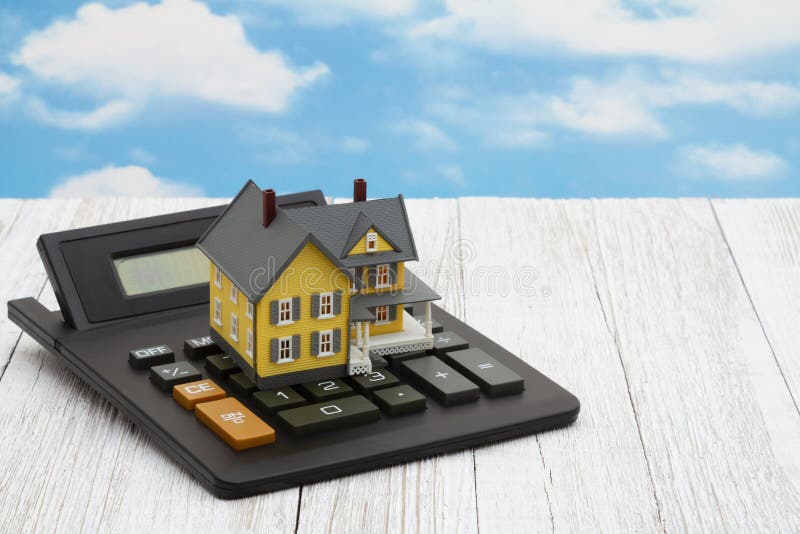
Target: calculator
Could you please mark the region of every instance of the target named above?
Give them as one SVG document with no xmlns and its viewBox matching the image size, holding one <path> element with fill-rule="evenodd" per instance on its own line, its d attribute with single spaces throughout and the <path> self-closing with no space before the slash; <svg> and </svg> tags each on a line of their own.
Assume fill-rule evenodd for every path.
<svg viewBox="0 0 800 534">
<path fill-rule="evenodd" d="M 209 334 L 209 268 L 185 275 L 186 283 L 132 296 L 123 289 L 117 261 L 130 255 L 176 251 L 184 265 L 192 262 L 192 247 L 227 206 L 220 206 L 42 235 L 36 243 L 61 309 L 49 310 L 32 297 L 8 301 L 9 318 L 130 419 L 163 450 L 219 498 L 237 498 L 369 470 L 568 425 L 577 418 L 581 405 L 575 396 L 496 343 L 437 306 L 431 308 L 433 347 L 423 351 L 386 356 L 366 374 L 287 385 L 261 391 Z M 285 210 L 326 204 L 320 190 L 277 197 L 277 205 Z M 410 305 L 404 311 L 422 323 L 423 311 Z"/>
</svg>

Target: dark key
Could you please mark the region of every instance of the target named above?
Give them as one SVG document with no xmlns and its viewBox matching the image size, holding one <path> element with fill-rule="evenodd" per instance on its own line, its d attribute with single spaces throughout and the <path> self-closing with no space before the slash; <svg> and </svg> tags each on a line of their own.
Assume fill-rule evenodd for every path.
<svg viewBox="0 0 800 534">
<path fill-rule="evenodd" d="M 378 389 L 399 384 L 398 378 L 387 370 L 383 368 L 379 368 L 368 374 L 352 376 L 351 380 L 360 392 L 365 393 Z"/>
<path fill-rule="evenodd" d="M 204 337 L 191 338 L 184 341 L 184 352 L 187 357 L 191 359 L 198 359 L 223 352 L 213 341 L 209 335 Z"/>
<path fill-rule="evenodd" d="M 174 351 L 166 345 L 161 345 L 130 350 L 129 354 L 129 362 L 132 367 L 136 369 L 145 369 L 157 365 L 165 364 L 174 362 Z"/>
<path fill-rule="evenodd" d="M 479 396 L 479 390 L 478 386 L 460 374 L 454 369 L 434 356 L 410 360 L 400 363 L 400 368 L 415 380 L 426 391 L 438 401 L 443 404 L 448 406 L 477 400 Z"/>
<path fill-rule="evenodd" d="M 248 397 L 258 390 L 256 383 L 251 380 L 248 376 L 241 372 L 239 373 L 231 374 L 229 378 L 229 383 L 234 392 L 243 397 Z"/>
<path fill-rule="evenodd" d="M 271 413 L 300 406 L 307 404 L 307 400 L 303 397 L 292 388 L 287 386 L 287 387 L 273 389 L 256 392 L 251 396 L 257 407 L 265 411 Z"/>
<path fill-rule="evenodd" d="M 395 369 L 397 368 L 399 363 L 406 360 L 423 357 L 429 355 L 424 351 L 413 351 L 404 353 L 385 355 L 383 356 L 392 368 Z"/>
<path fill-rule="evenodd" d="M 156 387 L 167 393 L 172 391 L 173 386 L 202 379 L 202 373 L 187 361 L 180 361 L 179 362 L 150 367 L 150 379 Z"/>
<path fill-rule="evenodd" d="M 349 395 L 353 393 L 353 389 L 343 381 L 336 379 L 328 380 L 314 382 L 308 382 L 300 385 L 301 391 L 309 395 L 313 401 L 319 401 L 341 397 Z"/>
<path fill-rule="evenodd" d="M 438 353 L 456 350 L 465 349 L 469 346 L 468 342 L 456 334 L 450 331 L 442 331 L 434 335 L 434 350 Z"/>
<path fill-rule="evenodd" d="M 443 325 L 434 319 L 432 319 L 432 333 L 436 334 L 441 332 L 444 330 Z M 425 315 L 419 316 L 413 316 L 416 321 L 424 328 L 425 326 Z"/>
<path fill-rule="evenodd" d="M 338 429 L 379 420 L 379 408 L 364 397 L 359 395 L 330 400 L 306 406 L 280 411 L 277 416 L 294 434 L 307 434 L 332 429 Z"/>
<path fill-rule="evenodd" d="M 493 397 L 521 393 L 524 389 L 524 381 L 522 377 L 502 364 L 482 350 L 477 348 L 472 348 L 446 353 L 442 358 L 479 385 L 481 390 L 486 394 Z"/>
<path fill-rule="evenodd" d="M 413 388 L 407 385 L 398 386 L 379 390 L 374 392 L 373 398 L 376 404 L 391 416 L 396 416 L 425 410 L 427 407 L 427 402 L 425 397 Z"/>
<path fill-rule="evenodd" d="M 216 354 L 206 358 L 205 366 L 209 373 L 218 378 L 225 378 L 230 375 L 242 371 L 233 360 L 231 356 L 224 354 Z"/>
</svg>

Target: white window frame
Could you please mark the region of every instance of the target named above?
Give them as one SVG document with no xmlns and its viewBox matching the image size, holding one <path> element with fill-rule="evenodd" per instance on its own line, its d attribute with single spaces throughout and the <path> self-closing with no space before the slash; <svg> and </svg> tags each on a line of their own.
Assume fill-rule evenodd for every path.
<svg viewBox="0 0 800 534">
<path fill-rule="evenodd" d="M 246 346 L 246 352 L 248 356 L 253 357 L 254 347 L 254 338 L 252 329 L 248 328 L 246 332 L 246 337 L 247 335 L 246 341 L 247 345 Z"/>
<path fill-rule="evenodd" d="M 365 240 L 365 248 L 366 252 L 373 252 L 377 251 L 378 245 L 378 236 L 377 232 L 367 232 Z"/>
<path fill-rule="evenodd" d="M 319 293 L 319 318 L 322 319 L 335 317 L 333 304 L 334 298 L 333 292 Z M 326 307 L 329 311 L 327 313 L 323 311 Z"/>
<path fill-rule="evenodd" d="M 232 340 L 238 342 L 238 316 L 232 312 L 231 315 L 231 319 L 230 336 Z"/>
<path fill-rule="evenodd" d="M 352 279 L 350 289 L 350 293 L 352 294 L 356 292 L 358 288 L 357 289 L 356 274 L 356 269 L 354 268 L 350 268 L 349 271 L 351 273 Z"/>
<path fill-rule="evenodd" d="M 248 301 L 246 307 L 246 314 L 247 318 L 252 319 L 253 319 L 254 309 L 254 305 L 253 303 Z"/>
<path fill-rule="evenodd" d="M 230 299 L 232 303 L 237 304 L 238 302 L 238 295 L 239 291 L 237 287 L 232 283 L 231 282 Z"/>
<path fill-rule="evenodd" d="M 292 336 L 287 336 L 278 339 L 278 350 L 277 363 L 287 363 L 293 361 L 293 357 Z M 283 358 L 284 350 L 288 354 L 288 358 Z"/>
<path fill-rule="evenodd" d="M 280 325 L 294 324 L 293 311 L 293 303 L 291 298 L 286 299 L 279 299 L 278 304 L 278 313 L 279 319 L 277 324 Z M 284 312 L 288 313 L 288 318 L 284 320 Z M 284 310 L 284 305 L 289 306 Z"/>
<path fill-rule="evenodd" d="M 384 324 L 389 323 L 389 306 L 388 305 L 384 306 L 376 306 L 375 311 L 376 319 L 375 324 Z M 385 312 L 385 318 L 381 320 L 380 316 L 384 314 L 381 312 Z"/>
<path fill-rule="evenodd" d="M 222 273 L 218 266 L 214 266 L 215 270 L 215 280 L 214 282 L 216 286 L 217 287 L 221 289 L 222 287 Z"/>
<path fill-rule="evenodd" d="M 319 347 L 318 355 L 323 357 L 327 356 L 331 356 L 335 354 L 333 351 L 333 330 L 326 330 L 322 331 L 319 331 Z M 322 350 L 325 345 L 328 350 Z"/>
<path fill-rule="evenodd" d="M 390 264 L 376 264 L 375 288 L 381 289 L 382 288 L 387 288 L 391 287 Z M 381 279 L 385 277 L 386 282 L 382 284 Z"/>
<path fill-rule="evenodd" d="M 222 307 L 221 300 L 215 296 L 214 301 L 214 321 L 218 326 L 222 326 Z"/>
</svg>

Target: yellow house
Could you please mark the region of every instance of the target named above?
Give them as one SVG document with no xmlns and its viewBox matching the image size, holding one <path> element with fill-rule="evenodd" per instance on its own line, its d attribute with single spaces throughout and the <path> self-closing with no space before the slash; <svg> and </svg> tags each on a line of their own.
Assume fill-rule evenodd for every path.
<svg viewBox="0 0 800 534">
<path fill-rule="evenodd" d="M 430 301 L 440 297 L 405 268 L 405 261 L 418 259 L 402 196 L 366 201 L 366 182 L 357 179 L 354 186 L 354 203 L 287 209 L 276 208 L 274 191 L 262 191 L 250 180 L 196 244 L 210 260 L 209 318 L 212 337 L 262 389 L 369 372 L 382 355 L 432 348 Z M 423 324 L 405 317 L 404 304 L 426 302 L 426 317 Z"/>
</svg>

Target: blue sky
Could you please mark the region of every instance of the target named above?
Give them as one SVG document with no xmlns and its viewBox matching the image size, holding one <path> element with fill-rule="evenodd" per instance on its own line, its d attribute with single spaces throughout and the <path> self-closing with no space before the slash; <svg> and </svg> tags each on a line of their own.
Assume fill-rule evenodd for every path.
<svg viewBox="0 0 800 534">
<path fill-rule="evenodd" d="M 352 177 L 367 177 L 370 197 L 402 193 L 411 197 L 482 195 L 569 197 L 624 196 L 796 196 L 800 191 L 800 7 L 795 0 L 757 2 L 720 0 L 599 0 L 566 3 L 537 0 L 415 2 L 411 0 L 245 0 L 82 3 L 50 0 L 0 4 L 0 196 L 165 195 L 233 196 L 247 178 L 283 193 L 317 187 L 332 195 L 350 195 Z"/>
</svg>

